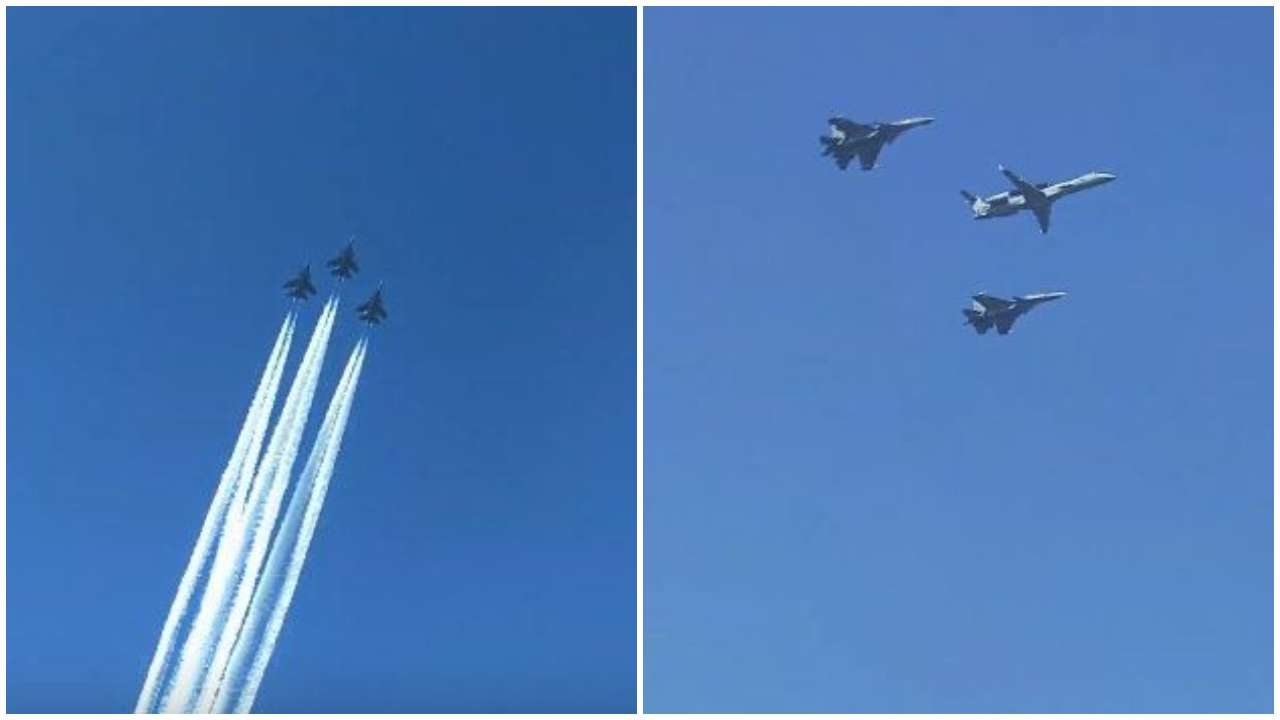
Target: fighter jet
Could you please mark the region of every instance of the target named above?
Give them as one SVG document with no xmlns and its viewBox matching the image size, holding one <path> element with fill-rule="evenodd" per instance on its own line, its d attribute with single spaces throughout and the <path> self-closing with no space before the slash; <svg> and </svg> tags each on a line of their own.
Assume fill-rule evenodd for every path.
<svg viewBox="0 0 1280 720">
<path fill-rule="evenodd" d="M 310 295 L 314 295 L 317 292 L 312 283 L 309 264 L 301 270 L 297 276 L 284 283 L 285 295 L 297 300 L 306 300 Z"/>
<path fill-rule="evenodd" d="M 1016 189 L 981 198 L 963 189 L 960 193 L 970 204 L 975 220 L 1016 214 L 1019 210 L 1031 210 L 1036 218 L 1042 233 L 1046 234 L 1049 228 L 1052 204 L 1063 196 L 1110 182 L 1117 177 L 1113 174 L 1102 172 L 1090 172 L 1072 179 L 1055 183 L 1030 183 L 1002 165 L 997 168 L 1010 180 Z"/>
<path fill-rule="evenodd" d="M 389 316 L 383 307 L 381 294 L 382 286 L 381 283 L 370 299 L 358 306 L 356 310 L 359 319 L 371 325 L 376 325 Z"/>
<path fill-rule="evenodd" d="M 973 302 L 971 307 L 961 310 L 967 319 L 965 324 L 973 326 L 978 334 L 984 334 L 994 325 L 1000 335 L 1008 335 L 1016 319 L 1038 305 L 1066 296 L 1066 292 L 1053 292 L 1016 296 L 1011 300 L 1001 299 L 981 292 L 972 296 Z"/>
<path fill-rule="evenodd" d="M 341 279 L 349 279 L 355 275 L 359 270 L 354 251 L 353 241 L 348 243 L 338 256 L 328 261 L 326 265 L 330 270 L 331 274 Z"/>
<path fill-rule="evenodd" d="M 845 171 L 855 155 L 859 160 L 862 170 L 867 171 L 876 167 L 878 155 L 884 146 L 909 129 L 932 123 L 934 118 L 925 117 L 911 118 L 883 123 L 860 124 L 839 116 L 829 118 L 829 135 L 818 137 L 823 149 L 823 156 L 831 155 L 840 169 Z"/>
</svg>

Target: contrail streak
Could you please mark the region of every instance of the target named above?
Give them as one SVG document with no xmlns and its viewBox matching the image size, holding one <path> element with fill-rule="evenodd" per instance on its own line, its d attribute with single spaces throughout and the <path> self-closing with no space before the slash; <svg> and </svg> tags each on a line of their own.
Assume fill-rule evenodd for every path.
<svg viewBox="0 0 1280 720">
<path fill-rule="evenodd" d="M 280 420 L 276 432 L 283 430 L 283 448 L 273 467 L 260 469 L 245 511 L 248 548 L 241 550 L 243 559 L 239 577 L 225 623 L 218 634 L 216 646 L 195 707 L 197 712 L 211 712 L 221 681 L 245 620 L 270 542 L 285 492 L 288 486 L 306 425 L 337 309 L 337 301 L 333 298 L 323 330 L 323 336 L 315 360 L 304 369 L 307 375 L 304 381 L 302 398 L 289 425 Z"/>
<path fill-rule="evenodd" d="M 325 498 L 342 440 L 367 350 L 367 341 L 361 340 L 352 351 L 305 466 L 298 480 L 253 598 L 249 614 L 211 711 L 217 713 L 247 713 L 251 709 L 293 597 Z"/>
<path fill-rule="evenodd" d="M 277 393 L 295 328 L 295 315 L 291 312 L 286 315 L 270 354 L 229 460 L 221 476 L 194 547 L 172 603 L 135 709 L 139 713 L 154 712 L 162 680 L 169 670 L 180 624 L 186 613 L 197 583 L 208 562 L 216 531 L 225 520 L 230 500 L 234 494 L 244 464 L 254 462 L 266 426 L 261 418 L 269 418 Z"/>
<path fill-rule="evenodd" d="M 295 457 L 301 428 L 305 423 L 336 309 L 336 299 L 331 299 L 322 312 L 292 384 L 262 461 L 253 477 L 251 490 L 245 480 L 253 469 L 242 465 L 241 480 L 232 499 L 222 537 L 197 614 L 182 649 L 173 682 L 161 702 L 163 712 L 192 712 L 202 698 L 206 678 L 220 676 L 221 668 L 212 668 L 211 663 L 216 657 L 215 644 L 232 641 L 239 626 L 232 614 L 235 608 L 231 594 L 232 586 L 245 577 L 251 584 L 256 578 L 257 568 L 247 565 L 244 547 L 248 533 L 255 530 L 260 522 L 274 523 L 274 510 L 261 507 L 259 501 L 270 483 L 280 476 L 287 480 Z M 242 505 L 238 500 L 247 496 L 247 502 Z M 235 621 L 234 629 L 227 626 Z"/>
</svg>

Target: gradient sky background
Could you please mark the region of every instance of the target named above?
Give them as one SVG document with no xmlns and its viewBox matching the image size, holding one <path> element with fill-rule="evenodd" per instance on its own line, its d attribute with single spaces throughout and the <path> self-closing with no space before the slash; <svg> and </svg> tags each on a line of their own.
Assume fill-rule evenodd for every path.
<svg viewBox="0 0 1280 720">
<path fill-rule="evenodd" d="M 345 297 L 303 452 L 349 351 L 362 332 L 351 310 L 382 279 L 391 320 L 375 335 L 328 500 L 290 615 L 255 709 L 269 712 L 630 711 L 635 693 L 635 27 L 633 9 L 536 10 L 13 10 L 8 13 L 8 710 L 16 712 L 130 712 L 202 518 L 287 305 L 278 286 L 304 262 L 321 263 L 355 232 L 364 270 Z M 303 307 L 300 332 L 309 334 L 331 281 L 319 275 L 320 296 Z"/>
<path fill-rule="evenodd" d="M 1272 10 L 648 9 L 645 14 L 645 665 L 646 711 L 1270 712 L 1272 701 Z M 1050 236 L 1042 237 L 1030 215 L 974 223 L 957 190 L 1003 191 L 998 162 L 1039 181 L 1097 170 L 1117 172 L 1118 181 L 1058 203 Z M 860 120 L 937 116 L 885 150 L 874 172 L 838 172 L 815 141 L 835 110 Z M 1009 337 L 974 335 L 959 312 L 979 289 L 1000 295 L 1065 289 L 1071 296 L 1022 318 Z"/>
</svg>

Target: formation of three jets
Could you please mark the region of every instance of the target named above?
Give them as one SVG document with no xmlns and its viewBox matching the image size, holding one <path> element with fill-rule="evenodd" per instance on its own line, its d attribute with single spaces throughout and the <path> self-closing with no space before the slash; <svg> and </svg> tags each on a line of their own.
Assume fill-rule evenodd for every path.
<svg viewBox="0 0 1280 720">
<path fill-rule="evenodd" d="M 975 220 L 1013 215 L 1023 210 L 1029 210 L 1035 217 L 1043 235 L 1048 233 L 1052 204 L 1062 197 L 1107 183 L 1115 179 L 1114 173 L 1090 172 L 1068 180 L 1052 183 L 1031 183 L 1001 165 L 999 170 L 1013 184 L 1013 189 L 984 197 L 962 190 L 961 194 L 969 203 Z M 875 168 L 882 148 L 910 129 L 933 123 L 933 117 L 909 118 L 897 121 L 862 124 L 837 116 L 829 119 L 829 134 L 819 138 L 823 156 L 832 156 L 839 168 L 845 171 L 856 156 L 863 171 Z M 974 295 L 972 307 L 963 311 L 968 325 L 972 325 L 980 335 L 994 326 L 999 334 L 1008 334 L 1017 318 L 1039 304 L 1066 296 L 1061 292 L 1024 295 L 1007 300 L 981 293 Z"/>
<path fill-rule="evenodd" d="M 340 254 L 326 263 L 330 273 L 341 280 L 351 279 L 360 269 L 354 252 L 353 243 L 349 242 Z M 305 300 L 317 292 L 311 280 L 309 263 L 293 278 L 284 283 L 285 295 L 296 300 Z M 358 318 L 370 325 L 377 325 L 388 316 L 383 305 L 381 293 L 381 283 L 371 297 L 356 308 Z"/>
</svg>

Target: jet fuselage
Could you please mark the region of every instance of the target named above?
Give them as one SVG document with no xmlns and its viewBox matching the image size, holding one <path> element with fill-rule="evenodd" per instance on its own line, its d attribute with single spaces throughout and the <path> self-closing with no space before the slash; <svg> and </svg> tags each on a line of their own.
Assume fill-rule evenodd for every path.
<svg viewBox="0 0 1280 720">
<path fill-rule="evenodd" d="M 1010 301 L 980 293 L 972 296 L 973 302 L 971 307 L 963 311 L 968 325 L 972 325 L 979 334 L 984 334 L 994 326 L 1001 335 L 1007 334 L 1011 331 L 1014 321 L 1027 312 L 1041 304 L 1064 297 L 1066 292 L 1046 292 L 1013 297 Z"/>
<path fill-rule="evenodd" d="M 975 198 L 971 204 L 974 219 L 978 220 L 1013 215 L 1020 211 L 1032 209 L 1027 197 L 1019 190 L 1010 190 L 984 197 Z M 1091 172 L 1059 183 L 1039 183 L 1035 186 L 1040 189 L 1048 203 L 1052 203 L 1063 196 L 1108 183 L 1116 178 L 1114 174 L 1099 172 Z"/>
<path fill-rule="evenodd" d="M 840 169 L 845 169 L 851 160 L 857 157 L 863 170 L 870 170 L 876 166 L 878 156 L 884 145 L 890 143 L 907 130 L 932 123 L 934 118 L 926 117 L 918 117 L 889 122 L 876 122 L 868 124 L 857 123 L 840 116 L 829 118 L 829 134 L 818 139 L 823 146 L 823 154 L 834 156 Z"/>
</svg>

